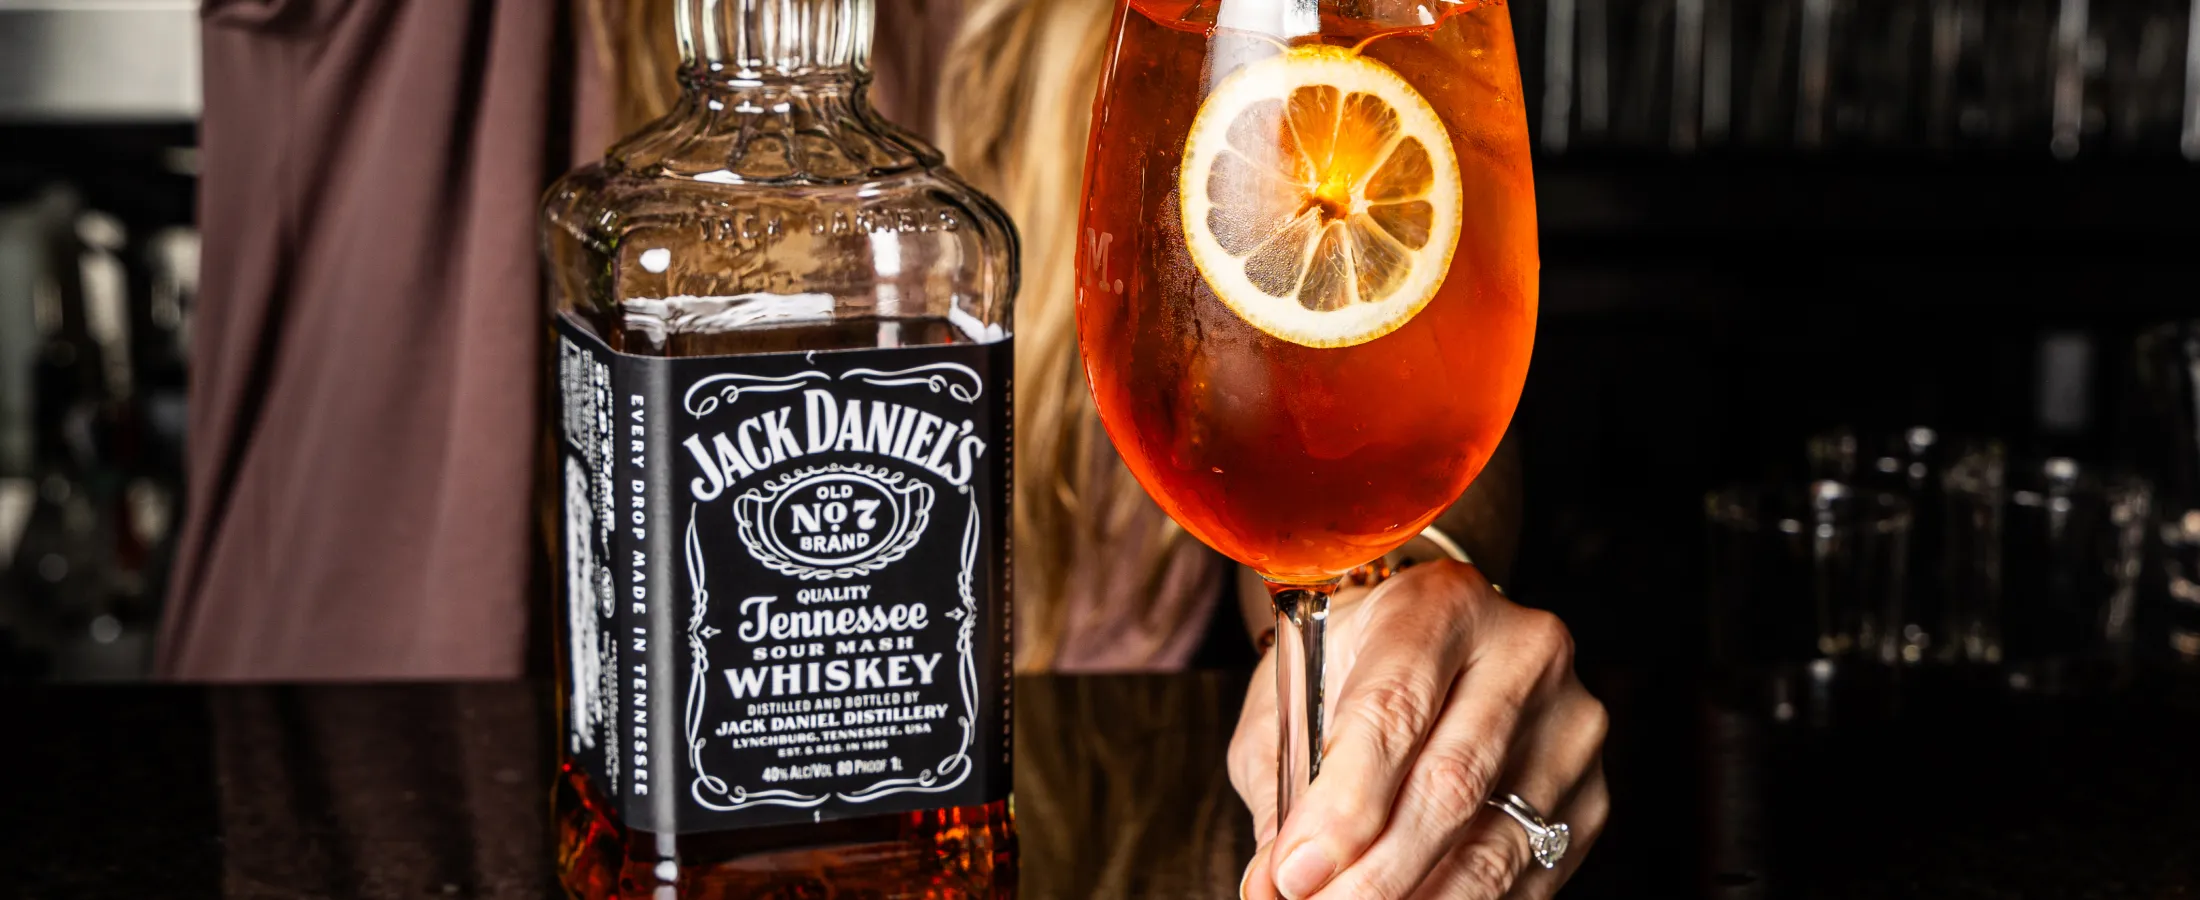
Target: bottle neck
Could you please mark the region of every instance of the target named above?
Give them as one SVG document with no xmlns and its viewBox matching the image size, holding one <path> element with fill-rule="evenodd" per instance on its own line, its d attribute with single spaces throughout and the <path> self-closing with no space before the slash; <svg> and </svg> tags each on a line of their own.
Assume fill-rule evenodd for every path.
<svg viewBox="0 0 2200 900">
<path fill-rule="evenodd" d="M 676 28 L 682 56 L 682 97 L 668 114 L 610 148 L 606 163 L 627 171 L 675 175 L 722 183 L 850 183 L 938 164 L 937 150 L 881 119 L 867 102 L 874 0 L 677 0 Z"/>
<path fill-rule="evenodd" d="M 820 85 L 841 82 L 856 90 L 869 79 L 874 16 L 874 0 L 676 0 L 676 30 L 682 59 L 683 82 L 690 90 L 739 89 L 770 86 L 774 83 L 801 82 Z"/>
</svg>

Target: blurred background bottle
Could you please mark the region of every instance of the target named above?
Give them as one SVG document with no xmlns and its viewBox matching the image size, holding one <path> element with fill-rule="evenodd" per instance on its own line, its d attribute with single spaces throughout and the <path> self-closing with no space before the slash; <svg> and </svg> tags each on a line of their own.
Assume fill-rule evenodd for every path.
<svg viewBox="0 0 2200 900">
<path fill-rule="evenodd" d="M 147 665 L 180 502 L 186 326 L 198 277 L 193 207 L 198 81 L 197 4 L 153 2 L 132 5 L 12 4 L 0 9 L 0 677 L 139 678 Z"/>
</svg>

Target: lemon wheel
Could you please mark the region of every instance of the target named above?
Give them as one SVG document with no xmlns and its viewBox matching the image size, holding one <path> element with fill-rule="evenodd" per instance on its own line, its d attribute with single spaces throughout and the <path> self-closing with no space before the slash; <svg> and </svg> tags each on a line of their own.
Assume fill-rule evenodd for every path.
<svg viewBox="0 0 2200 900">
<path fill-rule="evenodd" d="M 1179 187 L 1186 244 L 1193 262 L 1213 292 L 1246 322 L 1277 338 L 1312 347 L 1343 347 L 1370 341 L 1401 327 L 1430 302 L 1445 279 L 1460 232 L 1461 202 L 1458 161 L 1443 122 L 1424 97 L 1387 65 L 1343 48 L 1309 44 L 1253 63 L 1224 79 L 1200 106 L 1187 136 Z"/>
</svg>

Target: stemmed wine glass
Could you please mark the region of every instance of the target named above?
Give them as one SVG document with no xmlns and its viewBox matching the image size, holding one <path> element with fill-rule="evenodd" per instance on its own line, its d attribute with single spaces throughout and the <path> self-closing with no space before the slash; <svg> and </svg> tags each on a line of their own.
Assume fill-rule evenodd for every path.
<svg viewBox="0 0 2200 900">
<path fill-rule="evenodd" d="M 1281 741 L 1279 816 L 1320 768 L 1323 628 L 1339 577 L 1409 541 L 1456 500 L 1493 454 L 1515 409 L 1531 356 L 1537 305 L 1537 248 L 1532 176 L 1519 77 L 1506 7 L 1473 0 L 1123 0 L 1094 108 L 1077 258 L 1080 351 L 1102 420 L 1130 470 L 1163 509 L 1195 536 L 1265 578 L 1278 616 Z"/>
</svg>

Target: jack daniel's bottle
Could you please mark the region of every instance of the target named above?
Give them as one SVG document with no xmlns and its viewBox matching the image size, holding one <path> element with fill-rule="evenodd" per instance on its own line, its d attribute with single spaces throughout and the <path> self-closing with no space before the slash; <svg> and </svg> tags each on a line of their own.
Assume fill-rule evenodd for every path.
<svg viewBox="0 0 2200 900">
<path fill-rule="evenodd" d="M 944 169 L 936 150 L 880 119 L 867 100 L 872 0 L 677 0 L 684 91 L 675 109 L 551 188 L 542 217 L 553 296 L 556 481 L 559 486 L 560 874 L 578 898 L 997 897 L 1014 891 L 1014 836 L 1009 804 L 1009 638 L 1010 308 L 1017 281 L 1015 235 L 999 208 Z"/>
</svg>

